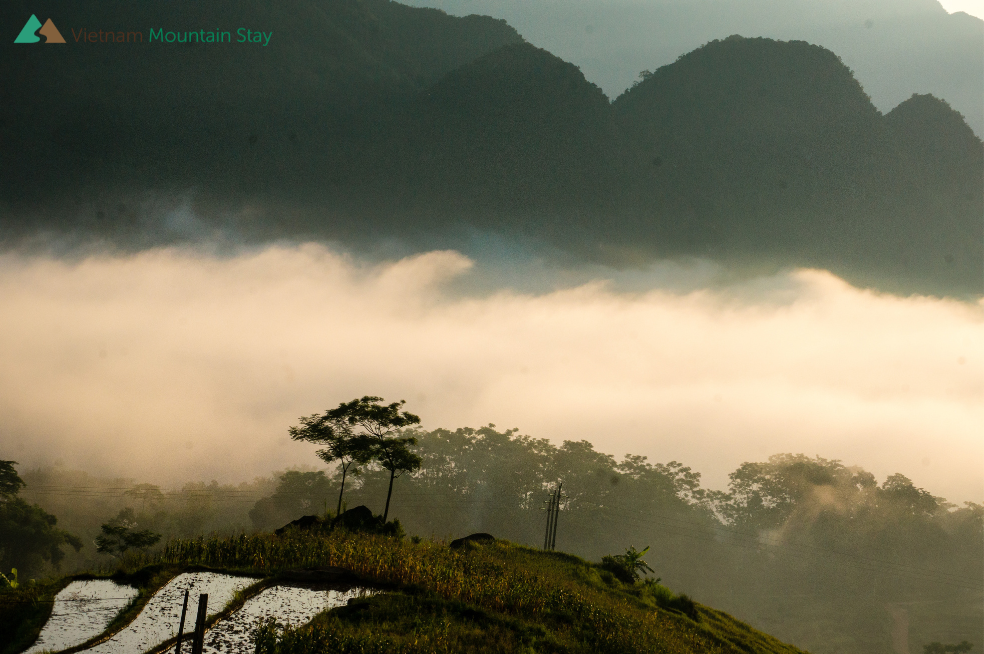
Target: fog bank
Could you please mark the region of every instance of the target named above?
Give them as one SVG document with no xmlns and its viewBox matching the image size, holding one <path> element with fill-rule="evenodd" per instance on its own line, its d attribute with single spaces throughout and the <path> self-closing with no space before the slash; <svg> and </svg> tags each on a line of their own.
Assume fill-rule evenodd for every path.
<svg viewBox="0 0 984 654">
<path fill-rule="evenodd" d="M 741 463 L 781 452 L 801 452 L 860 465 L 882 478 L 897 471 L 951 502 L 984 498 L 984 338 L 984 303 L 879 294 L 857 289 L 824 271 L 801 270 L 719 286 L 683 290 L 663 277 L 666 262 L 652 267 L 646 290 L 625 291 L 601 279 L 538 292 L 460 293 L 466 282 L 509 276 L 452 251 L 439 251 L 373 264 L 316 244 L 274 246 L 221 258 L 190 249 L 157 249 L 129 255 L 99 254 L 73 260 L 8 252 L 0 257 L 0 457 L 30 466 L 56 463 L 170 485 L 193 479 L 241 480 L 293 465 L 316 465 L 311 447 L 289 441 L 286 428 L 303 416 L 368 393 L 406 402 L 428 428 L 495 424 L 554 441 L 589 439 L 601 452 L 645 454 L 655 461 L 679 460 L 703 473 L 706 486 L 724 488 L 727 474 Z"/>
</svg>

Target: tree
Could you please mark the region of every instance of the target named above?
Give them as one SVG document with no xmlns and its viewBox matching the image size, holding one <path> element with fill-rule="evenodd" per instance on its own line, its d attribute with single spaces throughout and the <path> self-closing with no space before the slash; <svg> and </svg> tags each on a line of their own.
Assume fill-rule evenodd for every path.
<svg viewBox="0 0 984 654">
<path fill-rule="evenodd" d="M 315 415 L 301 419 L 301 426 L 289 429 L 292 439 L 327 444 L 326 448 L 317 453 L 325 461 L 342 460 L 342 486 L 343 490 L 346 471 L 351 463 L 367 463 L 374 460 L 390 472 L 389 488 L 383 518 L 387 519 L 394 478 L 401 473 L 417 470 L 421 463 L 420 457 L 410 451 L 408 446 L 416 444 L 416 439 L 412 437 L 393 437 L 398 430 L 421 423 L 419 416 L 401 410 L 406 401 L 383 404 L 383 398 L 376 396 L 364 396 L 363 398 L 341 403 L 336 409 L 330 410 L 320 417 Z M 341 506 L 341 494 L 340 490 L 339 511 Z"/>
<path fill-rule="evenodd" d="M 292 440 L 299 440 L 326 445 L 323 449 L 317 451 L 317 455 L 327 464 L 338 460 L 342 474 L 337 506 L 336 515 L 340 514 L 346 477 L 350 469 L 353 474 L 358 474 L 358 468 L 354 466 L 367 464 L 372 458 L 372 440 L 364 433 L 355 433 L 353 426 L 348 420 L 350 412 L 346 410 L 347 405 L 343 403 L 337 409 L 331 410 L 320 416 L 316 414 L 300 418 L 300 426 L 288 428 Z"/>
<path fill-rule="evenodd" d="M 378 441 L 374 447 L 374 458 L 379 461 L 380 465 L 390 472 L 387 497 L 382 521 L 386 521 L 392 493 L 394 478 L 405 472 L 413 472 L 420 468 L 422 462 L 421 457 L 409 449 L 409 445 L 415 445 L 418 440 L 414 437 L 406 437 L 402 438 L 390 438 Z"/>
<path fill-rule="evenodd" d="M 8 461 L 0 460 L 0 498 L 8 498 L 16 496 L 21 488 L 25 486 L 25 482 L 21 479 L 13 467 L 17 463 L 14 461 Z"/>
<path fill-rule="evenodd" d="M 56 527 L 57 518 L 36 505 L 30 505 L 16 495 L 25 484 L 14 469 L 15 461 L 0 461 L 0 570 L 17 568 L 28 576 L 37 573 L 46 564 L 57 566 L 64 557 L 62 545 L 68 545 L 79 551 L 83 544 L 79 538 Z"/>
<path fill-rule="evenodd" d="M 729 495 L 719 497 L 718 510 L 730 525 L 744 530 L 773 530 L 805 518 L 809 522 L 815 513 L 835 505 L 860 506 L 877 486 L 874 476 L 862 470 L 846 467 L 840 461 L 806 456 L 802 454 L 778 454 L 770 457 L 767 462 L 745 463 L 729 475 Z"/>
<path fill-rule="evenodd" d="M 132 497 L 141 501 L 141 510 L 146 511 L 148 500 L 152 509 L 157 508 L 164 498 L 159 486 L 147 483 L 142 483 L 134 486 L 124 492 L 124 496 Z"/>
<path fill-rule="evenodd" d="M 143 550 L 157 543 L 162 535 L 148 530 L 133 530 L 137 525 L 133 509 L 127 508 L 121 510 L 117 516 L 101 526 L 102 534 L 96 538 L 97 551 L 101 553 L 107 553 L 121 556 L 130 549 L 138 549 Z"/>
</svg>

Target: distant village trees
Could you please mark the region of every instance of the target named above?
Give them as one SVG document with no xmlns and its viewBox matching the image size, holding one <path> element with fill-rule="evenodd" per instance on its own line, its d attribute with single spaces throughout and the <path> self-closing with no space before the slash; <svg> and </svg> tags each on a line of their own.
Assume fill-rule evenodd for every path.
<svg viewBox="0 0 984 654">
<path fill-rule="evenodd" d="M 22 576 L 30 576 L 41 572 L 46 564 L 57 566 L 64 557 L 63 546 L 68 545 L 77 551 L 82 548 L 82 541 L 76 536 L 56 527 L 57 518 L 36 505 L 31 505 L 18 496 L 20 489 L 26 485 L 14 469 L 15 461 L 0 460 L 0 570 L 19 569 Z"/>
<path fill-rule="evenodd" d="M 132 508 L 124 508 L 112 519 L 101 526 L 101 533 L 95 540 L 98 552 L 110 554 L 114 556 L 122 556 L 131 549 L 145 550 L 159 542 L 163 536 L 148 529 L 137 530 L 136 514 Z"/>
</svg>

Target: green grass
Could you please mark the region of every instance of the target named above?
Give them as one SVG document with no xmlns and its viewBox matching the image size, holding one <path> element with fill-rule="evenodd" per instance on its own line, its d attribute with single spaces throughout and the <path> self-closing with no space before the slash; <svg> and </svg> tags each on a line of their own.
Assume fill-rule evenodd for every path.
<svg viewBox="0 0 984 654">
<path fill-rule="evenodd" d="M 342 567 L 354 573 L 365 584 L 390 591 L 319 616 L 310 624 L 281 633 L 271 628 L 260 632 L 258 654 L 293 654 L 321 652 L 528 652 L 636 654 L 644 652 L 797 654 L 801 651 L 759 632 L 725 614 L 697 604 L 688 609 L 697 620 L 685 615 L 689 604 L 664 587 L 653 584 L 624 584 L 594 565 L 570 555 L 537 551 L 503 542 L 451 550 L 442 543 L 427 541 L 415 542 L 371 535 L 344 533 L 319 535 L 291 532 L 280 538 L 267 535 L 175 541 L 166 545 L 158 561 L 167 566 L 197 565 L 269 575 L 291 568 Z"/>
</svg>

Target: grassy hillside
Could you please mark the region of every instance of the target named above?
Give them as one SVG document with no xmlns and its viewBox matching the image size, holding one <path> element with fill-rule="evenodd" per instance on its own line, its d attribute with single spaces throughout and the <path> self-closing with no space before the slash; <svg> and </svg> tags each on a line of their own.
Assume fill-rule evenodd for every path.
<svg viewBox="0 0 984 654">
<path fill-rule="evenodd" d="M 261 629 L 257 651 L 263 654 L 313 652 L 549 652 L 561 653 L 633 652 L 749 652 L 794 654 L 801 651 L 758 631 L 724 613 L 677 596 L 658 583 L 623 583 L 599 566 L 567 554 L 543 552 L 501 541 L 486 545 L 471 544 L 454 551 L 442 542 L 411 540 L 336 531 L 326 535 L 290 531 L 281 538 L 269 534 L 170 542 L 155 560 L 131 561 L 129 569 L 118 572 L 141 585 L 143 598 L 170 576 L 190 567 L 257 573 L 270 579 L 286 569 L 337 566 L 352 571 L 363 583 L 386 591 L 317 617 L 311 624 L 282 632 Z M 24 605 L 0 601 L 0 623 L 12 624 L 11 607 Z M 21 614 L 17 619 L 26 630 L 37 630 L 39 622 Z M 0 593 L 0 599 L 10 600 L 23 590 Z M 24 646 L 25 633 L 11 635 Z"/>
</svg>

